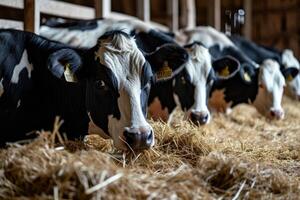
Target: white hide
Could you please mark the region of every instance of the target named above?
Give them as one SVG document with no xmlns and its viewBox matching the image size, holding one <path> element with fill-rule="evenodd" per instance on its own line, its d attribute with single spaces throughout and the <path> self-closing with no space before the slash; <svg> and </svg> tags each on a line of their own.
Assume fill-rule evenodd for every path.
<svg viewBox="0 0 300 200">
<path fill-rule="evenodd" d="M 282 54 L 282 64 L 283 64 L 285 68 L 294 67 L 300 70 L 300 65 L 298 61 L 295 57 L 292 50 L 288 49 L 285 49 Z M 287 94 L 292 97 L 299 99 L 300 95 L 300 74 L 298 74 L 292 81 L 288 81 L 287 84 Z"/>
<path fill-rule="evenodd" d="M 188 117 L 190 112 L 195 112 L 205 114 L 209 115 L 208 116 L 207 124 L 210 120 L 210 113 L 207 107 L 207 100 L 206 102 L 207 96 L 206 91 L 207 79 L 212 68 L 211 62 L 211 58 L 208 49 L 204 47 L 197 44 L 194 44 L 192 47 L 187 49 L 188 53 L 189 53 L 190 57 L 189 61 L 186 63 L 185 67 L 191 79 L 192 84 L 195 86 L 194 97 L 194 104 L 188 112 Z M 209 83 L 213 85 L 213 82 Z"/>
<path fill-rule="evenodd" d="M 0 81 L 0 98 L 2 96 L 4 92 L 3 79 L 3 77 Z"/>
<path fill-rule="evenodd" d="M 13 83 L 17 84 L 19 80 L 19 76 L 21 71 L 25 68 L 27 69 L 28 75 L 29 80 L 31 77 L 31 73 L 33 69 L 33 67 L 31 63 L 29 63 L 27 52 L 27 50 L 23 50 L 25 51 L 23 53 L 20 61 L 19 64 L 17 64 L 14 68 L 11 80 L 11 83 Z"/>
<path fill-rule="evenodd" d="M 199 41 L 204 44 L 207 48 L 209 48 L 215 45 L 219 45 L 221 49 L 228 46 L 235 46 L 233 42 L 224 34 L 209 26 L 201 26 L 191 29 L 182 30 L 179 34 L 175 34 L 180 37 L 175 38 L 180 42 L 183 42 L 187 44 L 191 43 L 195 41 Z M 183 39 L 184 41 L 180 38 L 183 34 L 184 35 Z"/>
<path fill-rule="evenodd" d="M 141 78 L 142 68 L 145 62 L 143 54 L 139 51 L 133 38 L 127 38 L 123 35 L 116 35 L 111 39 L 104 39 L 99 43 L 101 44 L 94 58 L 99 58 L 101 63 L 112 71 L 116 78 L 118 83 L 118 93 L 119 91 L 118 106 L 121 114 L 121 118 L 117 119 L 112 116 L 108 116 L 108 129 L 116 147 L 120 149 L 127 149 L 123 141 L 124 139 L 123 133 L 125 129 L 131 129 L 143 127 L 148 130 L 152 130 L 151 126 L 149 125 L 144 116 L 142 111 L 140 99 L 141 89 Z M 154 145 L 154 140 L 152 146 Z"/>
<path fill-rule="evenodd" d="M 282 54 L 282 64 L 286 67 L 284 68 L 294 67 L 300 69 L 300 66 L 298 61 L 295 57 L 292 50 L 288 49 L 285 49 Z"/>
<path fill-rule="evenodd" d="M 285 84 L 285 80 L 280 70 L 280 66 L 279 65 L 276 61 L 269 59 L 268 59 L 264 61 L 260 67 L 259 76 L 259 84 L 263 87 L 259 87 L 258 93 L 253 103 L 253 104 L 260 113 L 268 117 L 270 117 L 270 111 L 278 111 L 283 113 L 283 110 L 281 106 L 282 97 Z M 280 118 L 284 118 L 283 114 Z"/>
<path fill-rule="evenodd" d="M 108 31 L 117 30 L 121 30 L 129 34 L 134 28 L 137 32 L 142 31 L 148 32 L 153 27 L 146 23 L 139 20 L 114 20 L 107 18 L 109 19 L 97 20 L 97 28 L 88 30 L 70 30 L 67 28 L 54 28 L 46 26 L 41 26 L 40 31 L 40 35 L 52 40 L 58 41 L 76 47 L 82 47 L 89 48 L 95 46 L 97 43 L 97 39 L 101 36 Z"/>
</svg>

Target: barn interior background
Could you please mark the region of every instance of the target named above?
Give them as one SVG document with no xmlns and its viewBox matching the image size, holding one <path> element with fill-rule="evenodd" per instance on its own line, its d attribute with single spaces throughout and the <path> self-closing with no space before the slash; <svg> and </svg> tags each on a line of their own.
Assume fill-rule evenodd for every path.
<svg viewBox="0 0 300 200">
<path fill-rule="evenodd" d="M 297 20 L 300 16 L 300 0 L 267 0 L 263 1 L 259 0 L 168 0 L 164 1 L 158 0 L 73 0 L 59 1 L 57 5 L 53 1 L 41 0 L 26 0 L 24 5 L 23 0 L 0 0 L 0 19 L 21 20 L 26 19 L 25 29 L 32 30 L 31 26 L 37 26 L 38 22 L 50 17 L 57 16 L 68 18 L 87 19 L 98 17 L 103 17 L 111 15 L 111 10 L 115 15 L 116 12 L 138 17 L 146 21 L 150 20 L 167 26 L 174 30 L 184 27 L 192 27 L 198 25 L 210 25 L 220 30 L 229 32 L 242 34 L 256 42 L 281 49 L 290 47 L 299 58 L 300 52 L 299 46 L 300 42 L 300 26 Z M 11 22 L 1 20 L 2 26 L 8 27 L 12 26 L 22 28 L 22 24 Z M 41 11 L 40 17 L 35 14 Z M 84 8 L 76 5 L 89 6 Z M 23 11 L 24 6 L 29 12 Z M 74 5 L 66 4 L 62 2 L 68 2 Z M 96 8 L 95 12 L 92 8 Z"/>
<path fill-rule="evenodd" d="M 80 142 L 63 141 L 59 145 L 52 142 L 58 134 L 57 126 L 52 133 L 43 132 L 39 138 L 28 145 L 12 144 L 9 148 L 0 150 L 0 199 L 8 199 L 14 197 L 22 199 L 96 199 L 104 198 L 109 199 L 232 199 L 300 199 L 300 144 L 299 135 L 300 103 L 285 97 L 283 105 L 287 115 L 285 120 L 271 122 L 257 113 L 253 107 L 242 105 L 235 109 L 230 116 L 215 115 L 212 123 L 204 127 L 196 127 L 182 120 L 182 112 L 177 114 L 174 128 L 160 122 L 150 122 L 155 131 L 157 142 L 154 149 L 130 158 L 114 154 L 112 145 L 109 141 L 92 137 L 85 146 Z M 174 30 L 183 27 L 192 27 L 196 25 L 211 25 L 220 30 L 235 33 L 239 33 L 257 42 L 279 48 L 291 48 L 300 58 L 300 25 L 298 21 L 300 13 L 300 0 L 171 0 L 167 1 L 157 0 L 80 0 L 68 1 L 32 0 L 0 0 L 0 26 L 22 29 L 37 32 L 40 24 L 44 19 L 56 16 L 74 19 L 90 19 L 96 17 L 109 16 L 120 17 L 120 13 L 138 17 L 146 21 L 150 20 L 164 25 Z"/>
</svg>

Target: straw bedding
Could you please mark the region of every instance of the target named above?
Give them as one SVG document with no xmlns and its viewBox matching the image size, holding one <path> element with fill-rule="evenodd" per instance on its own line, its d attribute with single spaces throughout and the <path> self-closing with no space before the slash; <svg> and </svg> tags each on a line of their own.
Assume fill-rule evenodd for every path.
<svg viewBox="0 0 300 200">
<path fill-rule="evenodd" d="M 286 111 L 286 119 L 282 121 L 269 121 L 258 114 L 252 107 L 245 105 L 238 106 L 227 116 L 220 114 L 214 114 L 212 123 L 203 127 L 196 127 L 187 122 L 182 121 L 182 113 L 177 111 L 171 127 L 161 122 L 151 122 L 156 134 L 156 146 L 151 150 L 140 153 L 131 153 L 123 154 L 113 149 L 111 141 L 103 139 L 97 136 L 89 136 L 83 141 L 67 141 L 62 135 L 58 134 L 59 123 L 55 122 L 55 129 L 51 132 L 41 132 L 36 140 L 23 144 L 15 143 L 0 151 L 0 199 L 164 199 L 298 199 L 300 194 L 300 104 L 285 97 L 283 105 Z"/>
</svg>

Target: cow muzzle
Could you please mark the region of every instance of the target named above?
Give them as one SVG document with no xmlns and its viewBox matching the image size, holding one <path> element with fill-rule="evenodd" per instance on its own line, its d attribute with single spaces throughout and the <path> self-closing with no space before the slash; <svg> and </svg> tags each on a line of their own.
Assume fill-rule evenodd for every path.
<svg viewBox="0 0 300 200">
<path fill-rule="evenodd" d="M 191 121 L 196 125 L 200 125 L 198 124 L 202 125 L 207 124 L 209 121 L 209 114 L 206 112 L 191 112 L 190 117 Z"/>
<path fill-rule="evenodd" d="M 270 113 L 270 117 L 271 119 L 275 119 L 279 120 L 284 118 L 284 111 L 281 109 L 277 109 L 271 108 Z"/>
<path fill-rule="evenodd" d="M 129 145 L 131 149 L 139 151 L 141 150 L 145 150 L 151 148 L 154 143 L 154 134 L 152 129 L 144 127 L 139 127 L 141 128 L 125 128 L 124 134 L 125 142 Z"/>
</svg>

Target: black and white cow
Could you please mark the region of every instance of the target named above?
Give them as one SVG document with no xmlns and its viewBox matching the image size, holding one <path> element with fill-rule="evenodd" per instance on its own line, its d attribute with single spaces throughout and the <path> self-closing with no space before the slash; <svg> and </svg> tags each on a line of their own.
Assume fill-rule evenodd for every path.
<svg viewBox="0 0 300 200">
<path fill-rule="evenodd" d="M 186 111 L 186 119 L 190 119 L 197 124 L 207 124 L 210 120 L 210 113 L 207 106 L 208 95 L 213 82 L 231 77 L 230 75 L 221 77 L 215 74 L 211 62 L 211 58 L 207 48 L 200 43 L 191 43 L 184 46 L 189 55 L 189 59 L 185 66 L 184 70 L 172 80 L 161 82 L 152 87 L 149 100 L 149 112 L 152 118 L 156 119 L 160 118 L 166 121 L 170 121 L 173 112 L 176 106 L 180 105 L 183 110 Z M 94 35 L 100 35 L 105 31 L 101 29 L 112 29 L 116 27 L 121 27 L 129 33 L 134 35 L 139 48 L 146 52 L 150 52 L 167 43 L 175 43 L 174 39 L 168 35 L 154 29 L 146 23 L 139 21 L 131 21 L 125 20 L 121 21 L 117 21 L 109 19 L 81 21 L 67 23 L 60 23 L 56 21 L 52 21 L 48 23 L 41 29 L 40 33 L 49 38 L 77 46 L 84 46 L 88 44 L 93 44 L 95 39 Z M 232 65 L 232 74 L 237 71 L 238 65 Z M 230 57 L 222 58 L 223 62 L 230 59 Z M 221 70 L 220 65 L 217 70 Z M 91 42 L 86 41 L 91 40 Z"/>
<path fill-rule="evenodd" d="M 149 54 L 144 55 L 138 48 L 133 37 L 121 31 L 113 31 L 103 34 L 98 40 L 94 47 L 87 49 L 76 49 L 69 46 L 48 40 L 31 33 L 12 30 L 0 30 L 0 78 L 1 82 L 0 99 L 1 143 L 18 140 L 25 137 L 25 133 L 33 130 L 48 129 L 52 127 L 55 116 L 60 115 L 64 120 L 62 131 L 76 137 L 90 132 L 97 133 L 106 138 L 112 138 L 115 147 L 124 150 L 128 149 L 128 145 L 135 150 L 146 149 L 154 146 L 154 132 L 146 120 L 147 104 L 151 82 L 156 81 L 155 77 L 160 74 L 164 62 L 168 62 L 171 71 L 165 79 L 174 77 L 182 68 L 188 57 L 184 50 L 176 45 L 166 45 Z M 182 51 L 173 51 L 178 48 Z M 171 54 L 168 52 L 180 52 Z"/>
<path fill-rule="evenodd" d="M 282 51 L 280 51 L 276 49 L 259 45 L 247 39 L 240 36 L 235 35 L 230 37 L 229 37 L 233 43 L 253 60 L 259 64 L 263 62 L 264 60 L 268 59 L 272 59 L 278 62 L 281 67 L 282 70 L 290 70 L 291 72 L 289 73 L 296 73 L 286 79 L 287 83 L 287 90 L 286 90 L 288 95 L 296 99 L 300 100 L 300 74 L 296 75 L 300 67 L 298 60 L 295 57 L 292 51 L 288 49 L 286 49 Z M 295 68 L 298 69 L 298 70 L 295 70 Z"/>
<path fill-rule="evenodd" d="M 237 59 L 241 65 L 240 72 L 236 74 L 233 78 L 220 82 L 214 85 L 210 100 L 211 107 L 221 111 L 228 111 L 228 109 L 240 103 L 250 103 L 254 105 L 259 112 L 265 116 L 272 118 L 281 119 L 284 117 L 284 112 L 281 106 L 282 95 L 285 84 L 285 78 L 290 76 L 294 77 L 292 71 L 297 69 L 281 71 L 279 64 L 275 61 L 270 59 L 266 60 L 259 65 L 245 54 L 224 34 L 219 32 L 211 27 L 197 27 L 196 29 L 190 30 L 185 30 L 183 33 L 185 38 L 184 39 L 190 42 L 196 41 L 200 41 L 211 50 L 210 52 L 214 58 L 222 57 L 228 55 L 229 55 Z"/>
</svg>

